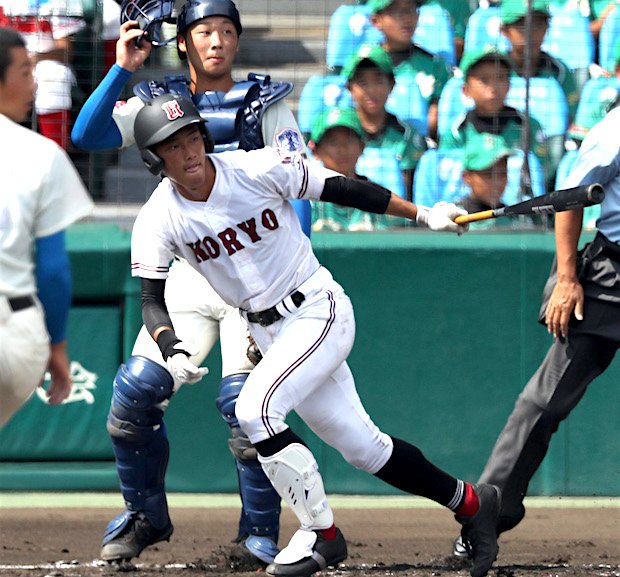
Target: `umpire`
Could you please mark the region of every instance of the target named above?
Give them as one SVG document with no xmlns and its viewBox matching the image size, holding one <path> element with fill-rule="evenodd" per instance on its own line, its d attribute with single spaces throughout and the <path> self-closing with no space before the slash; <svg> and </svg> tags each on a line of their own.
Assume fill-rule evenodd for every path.
<svg viewBox="0 0 620 577">
<path fill-rule="evenodd" d="M 479 481 L 498 485 L 503 491 L 502 511 L 498 521 L 498 534 L 516 526 L 525 516 L 523 501 L 530 481 L 546 454 L 552 435 L 556 432 L 561 421 L 567 417 L 583 396 L 589 384 L 609 367 L 620 343 L 620 109 L 616 108 L 590 130 L 581 147 L 573 168 L 564 184 L 564 188 L 601 182 L 606 191 L 594 240 L 578 252 L 577 248 L 582 227 L 583 209 L 558 213 L 555 218 L 556 258 L 544 291 L 540 322 L 546 325 L 554 340 L 543 362 L 522 391 L 513 411 L 498 438 Z M 453 553 L 458 556 L 467 555 L 466 546 L 457 538 Z"/>
</svg>

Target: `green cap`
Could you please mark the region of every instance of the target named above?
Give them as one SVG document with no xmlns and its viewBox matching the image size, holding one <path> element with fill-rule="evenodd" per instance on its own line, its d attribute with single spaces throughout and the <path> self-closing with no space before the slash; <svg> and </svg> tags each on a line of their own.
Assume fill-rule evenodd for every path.
<svg viewBox="0 0 620 577">
<path fill-rule="evenodd" d="M 489 133 L 476 133 L 468 136 L 464 150 L 464 158 L 463 169 L 473 171 L 482 171 L 487 169 L 494 165 L 497 161 L 512 154 L 512 150 L 507 144 L 505 138 L 500 135 L 496 135 Z"/>
<path fill-rule="evenodd" d="M 385 9 L 396 0 L 368 0 L 367 5 L 369 7 L 372 14 L 375 14 Z M 426 0 L 414 0 L 418 7 L 419 6 L 425 3 Z"/>
<path fill-rule="evenodd" d="M 382 72 L 389 76 L 393 77 L 394 75 L 391 58 L 385 50 L 378 45 L 368 44 L 363 44 L 355 54 L 351 55 L 344 65 L 341 73 L 347 80 L 351 80 L 355 73 L 360 63 L 365 60 L 369 60 Z"/>
<path fill-rule="evenodd" d="M 500 16 L 502 24 L 512 24 L 527 14 L 528 6 L 528 0 L 502 0 L 500 7 Z M 541 12 L 548 15 L 549 13 L 549 0 L 532 0 L 532 12 Z"/>
<path fill-rule="evenodd" d="M 316 120 L 313 125 L 310 139 L 315 143 L 318 144 L 328 130 L 335 127 L 345 127 L 350 129 L 356 133 L 362 139 L 364 136 L 364 132 L 356 111 L 352 108 L 341 108 L 335 107 L 325 111 Z"/>
<path fill-rule="evenodd" d="M 499 50 L 494 46 L 489 44 L 475 50 L 466 51 L 462 57 L 459 66 L 464 78 L 467 78 L 468 72 L 472 67 L 474 65 L 483 60 L 503 62 L 511 71 L 513 69 L 513 65 L 512 61 L 507 53 Z"/>
</svg>

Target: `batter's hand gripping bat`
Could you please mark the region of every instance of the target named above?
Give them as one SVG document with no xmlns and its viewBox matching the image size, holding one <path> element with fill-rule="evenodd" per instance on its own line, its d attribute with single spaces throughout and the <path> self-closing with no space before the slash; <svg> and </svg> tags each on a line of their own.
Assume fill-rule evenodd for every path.
<svg viewBox="0 0 620 577">
<path fill-rule="evenodd" d="M 577 209 L 601 203 L 604 199 L 605 193 L 602 185 L 595 183 L 567 189 L 556 190 L 528 200 L 508 206 L 496 209 L 472 213 L 460 216 L 455 219 L 456 224 L 461 224 L 503 216 L 522 215 L 547 214 Z"/>
</svg>

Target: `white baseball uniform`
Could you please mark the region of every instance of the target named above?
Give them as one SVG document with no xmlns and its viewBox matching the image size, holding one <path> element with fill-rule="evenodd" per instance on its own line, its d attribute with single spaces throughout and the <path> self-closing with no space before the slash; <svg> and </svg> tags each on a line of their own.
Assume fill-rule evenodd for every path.
<svg viewBox="0 0 620 577">
<path fill-rule="evenodd" d="M 251 371 L 254 367 L 245 354 L 248 346 L 247 328 L 235 307 L 225 303 L 209 284 L 206 279 L 181 259 L 175 261 L 169 272 L 165 294 L 166 304 L 179 336 L 185 343 L 189 343 L 196 352 L 190 359 L 199 367 L 219 338 L 222 360 L 222 376 Z M 285 141 L 279 137 L 289 131 L 299 132 L 294 116 L 283 101 L 278 101 L 265 110 L 261 123 L 262 139 L 274 147 L 285 146 Z M 144 104 L 138 97 L 132 97 L 125 103 L 119 103 L 112 114 L 123 139 L 123 147 L 134 144 L 133 127 L 135 117 Z M 131 354 L 145 356 L 166 367 L 161 353 L 145 327 L 142 327 Z M 177 391 L 181 384 L 175 381 Z M 303 141 L 299 134 L 299 143 Z"/>
<path fill-rule="evenodd" d="M 215 183 L 207 202 L 192 202 L 177 193 L 168 179 L 164 179 L 141 210 L 135 222 L 132 237 L 132 275 L 161 280 L 167 277 L 171 258 L 180 256 L 205 277 L 228 304 L 242 309 L 244 318 L 275 306 L 283 318 L 266 327 L 248 321 L 251 333 L 265 357 L 251 373 L 237 401 L 236 416 L 253 444 L 284 431 L 286 414 L 294 409 L 320 438 L 337 449 L 356 467 L 375 473 L 386 463 L 392 451 L 392 439 L 378 429 L 365 411 L 357 394 L 353 378 L 346 361 L 354 340 L 355 324 L 351 303 L 341 287 L 318 261 L 290 203 L 289 199 L 319 200 L 326 178 L 337 174 L 316 164 L 309 164 L 299 155 L 287 157 L 270 148 L 260 150 L 225 152 L 209 156 L 216 169 Z M 298 290 L 305 296 L 298 308 L 290 296 Z"/>
<path fill-rule="evenodd" d="M 49 357 L 49 338 L 45 323 L 43 308 L 36 297 L 37 289 L 34 271 L 33 249 L 35 239 L 55 234 L 91 212 L 93 204 L 76 170 L 64 151 L 52 141 L 23 127 L 0 114 L 0 176 L 3 192 L 0 196 L 0 344 L 0 427 L 30 397 L 42 380 Z M 32 297 L 34 305 L 14 311 L 11 303 L 18 297 Z"/>
</svg>

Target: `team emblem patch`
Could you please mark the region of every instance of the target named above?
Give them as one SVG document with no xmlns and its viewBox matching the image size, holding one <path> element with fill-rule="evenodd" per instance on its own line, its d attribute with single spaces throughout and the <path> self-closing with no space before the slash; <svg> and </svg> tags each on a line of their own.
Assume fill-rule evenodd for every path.
<svg viewBox="0 0 620 577">
<path fill-rule="evenodd" d="M 301 152 L 303 148 L 302 140 L 299 132 L 293 129 L 287 128 L 282 131 L 275 136 L 276 147 L 281 150 L 294 153 L 297 152 Z"/>
<path fill-rule="evenodd" d="M 176 100 L 171 100 L 164 103 L 160 106 L 166 115 L 167 119 L 171 121 L 183 117 L 184 113 L 180 106 L 179 102 Z"/>
</svg>

